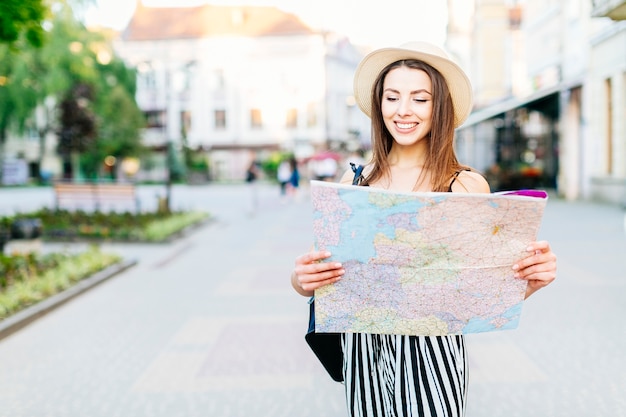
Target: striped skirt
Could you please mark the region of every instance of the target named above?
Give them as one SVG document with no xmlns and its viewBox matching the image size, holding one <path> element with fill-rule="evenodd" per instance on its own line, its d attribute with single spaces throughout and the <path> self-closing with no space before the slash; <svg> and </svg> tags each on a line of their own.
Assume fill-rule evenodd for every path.
<svg viewBox="0 0 626 417">
<path fill-rule="evenodd" d="M 344 377 L 348 410 L 351 417 L 401 417 L 405 416 L 460 417 L 465 413 L 466 393 L 468 382 L 468 365 L 463 336 L 423 337 L 396 335 L 378 335 L 355 333 L 346 333 L 342 338 L 344 357 Z"/>
</svg>

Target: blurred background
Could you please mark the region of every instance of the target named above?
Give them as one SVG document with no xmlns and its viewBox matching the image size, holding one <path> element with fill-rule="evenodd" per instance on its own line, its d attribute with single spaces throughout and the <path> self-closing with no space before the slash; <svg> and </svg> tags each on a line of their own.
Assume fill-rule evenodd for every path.
<svg viewBox="0 0 626 417">
<path fill-rule="evenodd" d="M 354 104 L 352 76 L 360 59 L 375 47 L 396 46 L 409 40 L 426 40 L 442 46 L 466 71 L 473 82 L 475 103 L 473 114 L 457 131 L 456 145 L 461 161 L 483 172 L 495 190 L 536 187 L 551 189 L 567 200 L 588 199 L 624 205 L 626 196 L 626 1 L 616 0 L 452 0 L 436 2 L 419 0 L 361 1 L 218 1 L 206 2 L 83 0 L 52 1 L 28 0 L 20 8 L 32 11 L 33 20 L 13 18 L 8 4 L 2 20 L 18 34 L 0 47 L 0 159 L 3 185 L 48 183 L 56 179 L 91 179 L 148 183 L 173 182 L 195 183 L 244 181 L 250 164 L 258 166 L 262 178 L 274 180 L 280 161 L 295 159 L 302 179 L 333 176 L 327 155 L 342 173 L 350 160 L 367 159 L 370 143 L 369 121 Z"/>
<path fill-rule="evenodd" d="M 580 416 L 626 416 L 626 339 L 623 325 L 626 245 L 626 0 L 324 0 L 172 1 L 142 0 L 1 0 L 0 9 L 0 214 L 32 216 L 26 218 L 0 217 L 0 247 L 7 241 L 0 263 L 0 417 L 295 416 L 337 416 L 346 412 L 342 386 L 329 379 L 303 340 L 308 317 L 307 299 L 295 294 L 288 282 L 295 257 L 311 248 L 312 230 L 307 179 L 335 180 L 353 162 L 366 161 L 370 150 L 369 121 L 354 104 L 352 77 L 361 58 L 375 48 L 423 39 L 443 47 L 466 71 L 474 84 L 474 111 L 455 134 L 459 160 L 483 172 L 494 190 L 534 187 L 548 189 L 551 197 L 538 238 L 548 240 L 559 258 L 559 280 L 524 305 L 524 317 L 518 331 L 468 336 L 472 372 L 467 414 L 473 417 Z M 28 306 L 34 296 L 42 298 L 41 282 L 65 282 L 71 268 L 48 265 L 45 274 L 38 272 L 39 257 L 15 255 L 14 249 L 76 256 L 85 271 L 99 270 L 101 259 L 137 264 L 64 305 L 51 298 L 5 320 L 7 305 Z M 99 208 L 126 208 L 130 213 L 83 213 L 88 202 Z M 200 224 L 172 239 L 163 239 L 188 226 L 182 220 Z M 161 222 L 142 228 L 144 213 Z M 55 210 L 64 194 L 70 210 Z M 61 308 L 42 316 L 42 309 L 54 303 Z M 110 190 L 99 198 L 94 188 Z"/>
</svg>

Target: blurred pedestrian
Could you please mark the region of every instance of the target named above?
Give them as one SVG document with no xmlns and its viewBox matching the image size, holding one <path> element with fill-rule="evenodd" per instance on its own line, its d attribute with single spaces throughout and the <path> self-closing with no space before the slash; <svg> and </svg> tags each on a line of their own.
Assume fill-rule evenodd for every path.
<svg viewBox="0 0 626 417">
<path fill-rule="evenodd" d="M 331 157 L 328 157 L 323 159 L 314 161 L 313 169 L 316 180 L 323 181 L 335 181 L 337 175 L 338 165 L 337 160 Z"/>
<path fill-rule="evenodd" d="M 280 163 L 277 169 L 277 180 L 279 184 L 280 188 L 280 196 L 286 196 L 288 186 L 291 180 L 292 174 L 292 170 L 290 161 L 284 158 Z"/>
<path fill-rule="evenodd" d="M 291 172 L 289 181 L 290 191 L 293 196 L 296 196 L 300 181 L 300 175 L 296 158 L 292 156 L 289 161 L 289 165 Z"/>
<path fill-rule="evenodd" d="M 256 184 L 258 178 L 260 173 L 259 164 L 254 158 L 250 163 L 246 171 L 246 175 L 245 180 L 249 187 L 250 188 L 251 200 L 250 214 L 253 215 L 256 213 L 259 204 L 258 199 L 258 192 Z"/>
</svg>

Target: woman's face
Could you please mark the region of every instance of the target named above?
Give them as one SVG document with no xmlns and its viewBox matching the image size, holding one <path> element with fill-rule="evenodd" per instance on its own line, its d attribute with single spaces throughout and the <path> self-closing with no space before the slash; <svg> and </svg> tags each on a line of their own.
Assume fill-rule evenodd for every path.
<svg viewBox="0 0 626 417">
<path fill-rule="evenodd" d="M 381 104 L 381 110 L 384 123 L 398 145 L 409 146 L 417 143 L 430 133 L 433 109 L 432 84 L 428 75 L 423 71 L 402 66 L 394 69 L 389 72 L 384 80 Z"/>
</svg>

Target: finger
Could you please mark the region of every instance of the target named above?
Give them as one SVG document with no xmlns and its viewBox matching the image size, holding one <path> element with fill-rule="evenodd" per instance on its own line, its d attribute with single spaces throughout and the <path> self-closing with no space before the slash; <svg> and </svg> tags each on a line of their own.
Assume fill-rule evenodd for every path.
<svg viewBox="0 0 626 417">
<path fill-rule="evenodd" d="M 319 281 L 305 282 L 301 283 L 302 288 L 307 291 L 310 291 L 315 290 L 324 286 L 338 282 L 341 278 L 341 276 L 335 276 L 330 278 Z"/>
<path fill-rule="evenodd" d="M 295 268 L 296 274 L 303 277 L 313 277 L 307 280 L 316 280 L 325 279 L 334 276 L 342 275 L 344 271 L 340 263 L 317 263 L 315 264 L 311 264 L 300 266 Z"/>
<path fill-rule="evenodd" d="M 520 260 L 513 266 L 513 270 L 520 271 L 532 266 L 542 264 L 547 264 L 551 267 L 556 267 L 556 255 L 547 248 L 547 251 L 546 251 L 540 247 L 532 246 L 527 249 L 530 255 L 525 258 Z"/>
<path fill-rule="evenodd" d="M 327 251 L 312 251 L 300 256 L 296 260 L 296 265 L 301 265 L 310 264 L 316 262 L 318 262 L 331 256 L 331 253 Z"/>
<path fill-rule="evenodd" d="M 532 279 L 528 281 L 528 285 L 534 289 L 539 289 L 548 286 L 553 280 L 554 282 L 554 278 L 550 279 Z"/>
<path fill-rule="evenodd" d="M 529 266 L 525 268 L 518 270 L 514 275 L 515 278 L 530 280 L 541 280 L 551 282 L 556 278 L 556 264 L 552 262 L 546 262 Z"/>
<path fill-rule="evenodd" d="M 300 283 L 304 290 L 309 290 L 321 287 L 321 286 L 336 282 L 342 277 L 345 272 L 344 268 L 335 268 L 328 270 L 311 274 L 304 274 L 297 276 Z"/>
<path fill-rule="evenodd" d="M 552 282 L 556 277 L 556 276 L 553 270 L 538 270 L 534 271 L 524 271 L 527 272 L 518 278 L 524 279 L 530 281 L 543 281 L 547 283 Z"/>
<path fill-rule="evenodd" d="M 313 275 L 328 272 L 336 271 L 342 269 L 342 264 L 338 262 L 318 262 L 314 263 L 298 265 L 294 268 L 297 275 Z"/>
<path fill-rule="evenodd" d="M 534 252 L 547 253 L 551 251 L 549 243 L 546 241 L 537 241 L 531 243 L 526 250 L 528 251 L 526 252 Z"/>
</svg>

